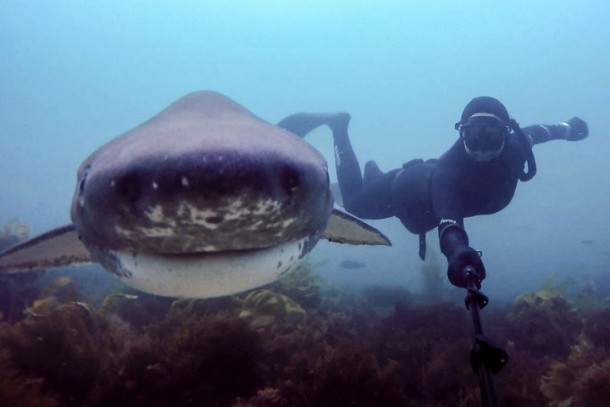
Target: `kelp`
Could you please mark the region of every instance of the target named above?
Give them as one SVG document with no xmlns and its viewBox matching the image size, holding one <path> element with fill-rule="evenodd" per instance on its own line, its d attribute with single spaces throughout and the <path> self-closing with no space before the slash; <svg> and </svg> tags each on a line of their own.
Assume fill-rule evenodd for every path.
<svg viewBox="0 0 610 407">
<path fill-rule="evenodd" d="M 318 278 L 311 265 L 290 279 L 235 296 L 205 300 L 169 299 L 130 291 L 114 291 L 94 302 L 81 294 L 77 285 L 69 279 L 53 280 L 28 303 L 21 306 L 21 318 L 0 322 L 0 405 L 64 406 L 139 405 L 269 406 L 282 407 L 375 405 L 428 406 L 474 406 L 480 403 L 477 379 L 471 370 L 468 358 L 472 340 L 472 323 L 462 303 L 424 303 L 402 288 L 381 288 L 364 301 L 361 293 L 334 290 Z M 565 290 L 549 284 L 538 291 L 524 295 L 506 307 L 486 309 L 482 314 L 487 334 L 507 350 L 512 360 L 495 378 L 500 405 L 602 405 L 610 396 L 610 310 L 603 307 L 578 307 L 586 291 Z M 384 306 L 384 313 L 370 310 Z M 345 301 L 351 296 L 358 301 Z"/>
<path fill-rule="evenodd" d="M 254 394 L 260 386 L 258 359 L 261 352 L 259 336 L 245 322 L 238 319 L 228 320 L 213 316 L 199 316 L 194 314 L 180 320 L 179 327 L 171 320 L 165 321 L 151 331 L 137 342 L 115 362 L 118 374 L 111 377 L 105 383 L 100 405 L 145 405 L 150 406 L 174 404 L 185 406 L 192 405 L 226 405 L 237 398 Z"/>
<path fill-rule="evenodd" d="M 610 351 L 610 309 L 601 309 L 603 310 L 595 311 L 586 317 L 583 330 L 584 334 L 593 346 L 609 351 Z"/>
<path fill-rule="evenodd" d="M 244 299 L 241 310 L 238 317 L 247 320 L 255 327 L 260 328 L 268 327 L 281 321 L 288 320 L 300 320 L 304 318 L 306 314 L 305 310 L 298 304 L 286 295 L 273 292 L 269 290 L 262 289 L 250 292 Z"/>
<path fill-rule="evenodd" d="M 576 340 L 582 328 L 582 321 L 574 308 L 567 299 L 561 286 L 554 286 L 548 282 L 543 288 L 537 291 L 524 294 L 518 297 L 507 316 L 507 321 L 511 326 L 510 340 L 514 341 L 516 347 L 520 349 L 526 349 L 535 354 L 542 354 L 553 357 L 559 357 L 567 355 L 571 346 Z"/>
<path fill-rule="evenodd" d="M 45 378 L 26 377 L 19 374 L 10 364 L 10 357 L 6 349 L 0 353 L 0 406 L 7 406 L 34 407 L 60 407 L 59 401 L 53 394 L 43 389 Z"/>
<path fill-rule="evenodd" d="M 398 373 L 398 363 L 391 361 L 386 362 L 384 367 L 380 365 L 375 355 L 365 349 L 359 344 L 353 341 L 340 341 L 333 346 L 323 344 L 311 350 L 296 352 L 291 358 L 286 369 L 286 380 L 281 388 L 283 396 L 292 406 L 371 406 L 375 405 L 392 406 L 403 406 L 405 401 L 405 396 L 402 392 L 401 379 Z"/>
<path fill-rule="evenodd" d="M 585 406 L 590 407 L 607 406 L 610 395 L 610 352 L 604 351 L 592 346 L 584 336 L 579 343 L 573 346 L 568 359 L 564 361 L 553 361 L 546 375 L 542 377 L 540 388 L 547 398 L 550 406 Z"/>
<path fill-rule="evenodd" d="M 62 405 L 81 405 L 88 398 L 99 377 L 99 372 L 105 370 L 103 336 L 96 316 L 84 303 L 60 304 L 51 296 L 34 305 L 28 318 L 14 325 L 0 324 L 0 349 L 10 354 L 10 366 L 24 376 L 30 378 L 44 378 L 42 388 L 46 391 L 59 394 Z"/>
<path fill-rule="evenodd" d="M 546 373 L 542 378 L 540 388 L 547 398 L 551 406 L 589 406 L 593 407 L 600 406 L 606 406 L 610 397 L 610 340 L 607 335 L 610 324 L 610 310 L 603 310 L 594 314 L 585 322 L 585 326 L 578 342 L 572 346 L 567 360 L 554 360 Z"/>
<path fill-rule="evenodd" d="M 328 285 L 325 281 L 316 271 L 321 264 L 313 264 L 309 262 L 303 262 L 293 271 L 287 274 L 275 282 L 266 287 L 273 292 L 282 293 L 305 308 L 314 308 L 319 306 L 322 300 L 322 289 Z"/>
</svg>

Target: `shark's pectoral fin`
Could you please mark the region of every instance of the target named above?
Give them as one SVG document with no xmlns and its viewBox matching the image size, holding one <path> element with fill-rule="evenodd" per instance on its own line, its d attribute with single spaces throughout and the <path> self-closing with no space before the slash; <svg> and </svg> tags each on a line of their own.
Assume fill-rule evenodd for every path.
<svg viewBox="0 0 610 407">
<path fill-rule="evenodd" d="M 10 248 L 0 254 L 0 274 L 7 273 L 63 266 L 72 264 L 85 263 L 90 263 L 93 261 L 89 252 L 79 239 L 73 225 L 71 224 L 50 231 Z"/>
<path fill-rule="evenodd" d="M 391 246 L 391 242 L 383 233 L 359 219 L 351 215 L 334 207 L 326 228 L 321 238 L 323 238 L 333 242 L 353 244 L 356 245 L 386 245 Z"/>
</svg>

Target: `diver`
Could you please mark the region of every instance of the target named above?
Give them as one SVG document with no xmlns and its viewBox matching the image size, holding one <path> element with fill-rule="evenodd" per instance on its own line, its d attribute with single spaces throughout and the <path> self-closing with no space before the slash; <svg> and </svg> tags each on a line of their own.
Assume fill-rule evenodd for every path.
<svg viewBox="0 0 610 407">
<path fill-rule="evenodd" d="M 362 173 L 348 136 L 349 113 L 325 114 L 296 113 L 278 122 L 278 126 L 302 137 L 319 126 L 326 125 L 332 130 L 337 175 L 344 206 L 347 211 L 363 219 L 379 219 L 396 216 L 410 232 L 419 235 L 419 256 L 425 258 L 425 233 L 437 227 L 441 251 L 448 260 L 448 279 L 454 286 L 466 287 L 468 278 L 474 277 L 478 287 L 487 274 L 479 252 L 471 247 L 464 226 L 464 218 L 499 212 L 510 203 L 519 181 L 528 181 L 536 174 L 536 166 L 532 145 L 554 140 L 578 141 L 588 137 L 588 127 L 585 121 L 576 117 L 562 123 L 550 125 L 539 124 L 521 128 L 515 119 L 510 117 L 504 105 L 493 97 L 477 97 L 468 103 L 455 127 L 459 134 L 457 141 L 439 159 L 414 159 L 389 172 L 382 172 L 374 161 L 367 162 Z"/>
</svg>

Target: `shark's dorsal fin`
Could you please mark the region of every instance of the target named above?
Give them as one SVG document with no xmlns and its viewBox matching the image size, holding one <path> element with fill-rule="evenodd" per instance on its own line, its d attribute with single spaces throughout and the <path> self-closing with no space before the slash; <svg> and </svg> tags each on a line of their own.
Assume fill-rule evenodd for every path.
<svg viewBox="0 0 610 407">
<path fill-rule="evenodd" d="M 72 224 L 70 224 L 52 230 L 36 237 L 14 246 L 0 253 L 0 274 L 12 272 L 34 270 L 63 266 L 80 263 L 91 263 L 92 261 L 89 251 L 85 247 L 80 240 Z"/>
<path fill-rule="evenodd" d="M 332 212 L 322 238 L 326 239 L 333 242 L 353 244 L 354 245 L 384 245 L 391 246 L 390 240 L 382 233 L 354 216 L 347 213 L 336 208 L 333 208 Z"/>
</svg>

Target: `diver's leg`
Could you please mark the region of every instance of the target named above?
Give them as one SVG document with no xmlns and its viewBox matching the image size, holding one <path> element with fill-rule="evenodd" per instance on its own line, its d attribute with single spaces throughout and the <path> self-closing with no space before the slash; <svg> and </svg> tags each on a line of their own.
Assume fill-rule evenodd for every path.
<svg viewBox="0 0 610 407">
<path fill-rule="evenodd" d="M 323 125 L 327 125 L 334 120 L 340 115 L 348 115 L 344 113 L 317 114 L 319 113 L 297 113 L 288 116 L 277 123 L 277 126 L 286 130 L 302 138 L 319 126 Z"/>
<path fill-rule="evenodd" d="M 278 126 L 287 130 L 298 136 L 303 137 L 311 131 L 322 125 L 326 125 L 331 129 L 333 136 L 333 145 L 336 167 L 336 171 L 344 208 L 349 212 L 362 218 L 375 219 L 386 218 L 392 216 L 390 201 L 391 197 L 391 184 L 397 170 L 389 173 L 383 173 L 372 160 L 365 165 L 364 182 L 358 160 L 351 145 L 348 133 L 348 128 L 350 120 L 350 115 L 346 113 L 321 114 L 298 113 L 287 117 L 278 123 Z"/>
<path fill-rule="evenodd" d="M 334 152 L 336 164 L 336 170 L 343 201 L 344 208 L 349 212 L 357 216 L 368 219 L 381 219 L 390 217 L 394 215 L 391 203 L 392 195 L 392 183 L 400 168 L 386 173 L 382 172 L 374 161 L 367 161 L 364 170 L 364 179 L 356 156 L 351 145 L 348 134 L 348 128 L 350 116 L 344 113 L 339 113 L 328 124 L 332 131 L 334 142 Z"/>
<path fill-rule="evenodd" d="M 331 129 L 333 136 L 333 151 L 335 158 L 337 176 L 345 207 L 349 212 L 349 203 L 357 194 L 362 188 L 362 175 L 358 161 L 350 142 L 348 134 L 348 128 L 350 119 L 350 115 L 345 113 L 317 114 L 313 113 L 297 113 L 286 117 L 276 125 L 300 137 L 305 137 L 309 132 L 322 125 L 326 125 Z"/>
<path fill-rule="evenodd" d="M 333 151 L 335 159 L 336 171 L 339 185 L 343 199 L 344 206 L 349 211 L 352 202 L 363 188 L 363 184 L 362 175 L 358 160 L 351 144 L 348 134 L 348 128 L 350 116 L 344 113 L 338 115 L 328 124 L 332 131 L 333 137 Z"/>
</svg>

